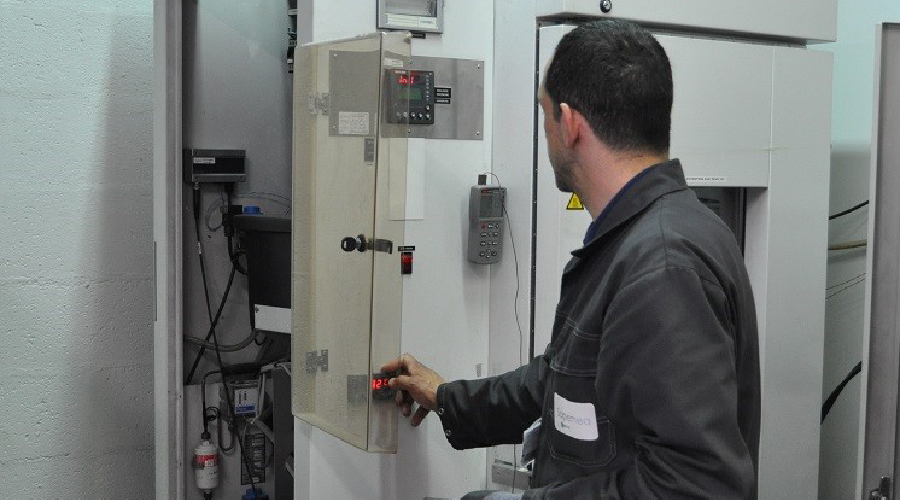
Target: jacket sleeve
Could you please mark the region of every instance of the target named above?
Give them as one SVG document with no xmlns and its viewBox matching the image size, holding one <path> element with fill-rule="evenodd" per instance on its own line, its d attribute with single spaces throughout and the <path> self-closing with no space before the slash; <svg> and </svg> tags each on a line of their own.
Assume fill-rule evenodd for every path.
<svg viewBox="0 0 900 500">
<path fill-rule="evenodd" d="M 491 378 L 476 380 L 461 380 L 442 384 L 437 390 L 437 413 L 440 417 L 447 439 L 456 450 L 522 442 L 522 433 L 541 415 L 548 364 L 544 355 L 534 357 L 530 363 L 510 372 Z"/>
<path fill-rule="evenodd" d="M 542 488 L 526 492 L 525 498 L 554 499 L 679 499 L 683 498 L 748 499 L 756 496 L 756 468 L 738 424 L 738 396 L 734 329 L 725 294 L 718 284 L 702 279 L 692 268 L 668 267 L 648 273 L 621 289 L 612 302 L 605 316 L 602 344 L 597 358 L 598 370 L 595 384 L 599 412 L 606 412 L 613 423 L 636 437 L 634 459 L 615 471 L 601 471 L 563 483 L 552 483 Z"/>
</svg>

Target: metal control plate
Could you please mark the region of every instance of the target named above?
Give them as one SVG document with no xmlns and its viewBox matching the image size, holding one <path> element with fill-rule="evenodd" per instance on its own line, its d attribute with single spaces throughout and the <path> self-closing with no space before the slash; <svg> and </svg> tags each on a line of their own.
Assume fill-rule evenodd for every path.
<svg viewBox="0 0 900 500">
<path fill-rule="evenodd" d="M 408 128 L 410 138 L 473 140 L 483 140 L 484 132 L 484 91 L 485 65 L 483 61 L 477 60 L 428 57 L 414 57 L 411 62 L 411 67 L 414 71 L 433 73 L 434 103 L 433 125 L 412 125 Z"/>
</svg>

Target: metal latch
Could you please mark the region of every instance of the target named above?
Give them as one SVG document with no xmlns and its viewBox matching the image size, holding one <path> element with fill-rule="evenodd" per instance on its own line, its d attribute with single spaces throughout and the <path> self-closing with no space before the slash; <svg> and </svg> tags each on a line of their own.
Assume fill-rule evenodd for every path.
<svg viewBox="0 0 900 500">
<path fill-rule="evenodd" d="M 392 254 L 393 246 L 393 242 L 390 240 L 374 238 L 367 238 L 364 234 L 360 234 L 356 237 L 347 237 L 341 240 L 341 249 L 346 252 L 358 251 L 359 252 L 364 252 L 368 250 Z"/>
<path fill-rule="evenodd" d="M 882 477 L 879 484 L 879 487 L 870 491 L 868 499 L 871 500 L 890 500 L 891 496 L 891 477 Z"/>
<path fill-rule="evenodd" d="M 318 352 L 314 350 L 306 352 L 306 360 L 305 371 L 308 373 L 315 373 L 320 367 L 322 372 L 328 372 L 328 349 L 324 349 Z"/>
<path fill-rule="evenodd" d="M 380 252 L 384 252 L 392 255 L 393 245 L 392 241 L 384 239 L 369 239 L 368 242 L 368 248 L 373 251 Z"/>
<path fill-rule="evenodd" d="M 320 94 L 312 92 L 308 94 L 308 108 L 311 115 L 314 115 L 320 112 L 323 115 L 328 115 L 329 111 L 329 93 L 324 93 Z"/>
</svg>

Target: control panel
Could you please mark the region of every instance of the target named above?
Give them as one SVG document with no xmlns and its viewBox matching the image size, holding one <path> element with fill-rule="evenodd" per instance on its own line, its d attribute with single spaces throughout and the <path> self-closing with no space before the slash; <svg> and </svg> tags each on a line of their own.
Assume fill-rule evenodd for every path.
<svg viewBox="0 0 900 500">
<path fill-rule="evenodd" d="M 356 404 L 363 404 L 367 402 L 367 396 L 370 390 L 372 397 L 372 401 L 377 403 L 393 401 L 396 393 L 388 384 L 390 379 L 395 377 L 399 374 L 395 372 L 380 372 L 374 374 L 370 377 L 364 374 L 347 376 L 347 396 L 348 402 Z"/>
<path fill-rule="evenodd" d="M 429 125 L 434 124 L 435 102 L 434 71 L 395 69 L 388 69 L 386 73 L 386 118 L 389 123 L 408 123 L 412 125 Z"/>
<path fill-rule="evenodd" d="M 469 262 L 481 264 L 491 264 L 499 262 L 502 256 L 503 228 L 503 221 L 505 205 L 506 188 L 486 186 L 473 186 L 470 191 L 469 218 L 470 219 L 467 255 Z"/>
</svg>

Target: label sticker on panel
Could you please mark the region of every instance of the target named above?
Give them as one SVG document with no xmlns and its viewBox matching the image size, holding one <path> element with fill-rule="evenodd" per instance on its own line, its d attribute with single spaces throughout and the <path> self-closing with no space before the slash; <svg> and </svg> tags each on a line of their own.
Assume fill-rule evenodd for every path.
<svg viewBox="0 0 900 500">
<path fill-rule="evenodd" d="M 593 441 L 598 439 L 598 430 L 594 405 L 590 403 L 579 403 L 569 401 L 558 394 L 554 393 L 554 417 L 556 429 L 560 432 L 572 438 L 584 441 Z"/>
<path fill-rule="evenodd" d="M 685 179 L 688 184 L 704 183 L 707 184 L 724 184 L 728 182 L 728 178 L 723 176 L 687 176 Z"/>
<path fill-rule="evenodd" d="M 586 210 L 583 204 L 579 198 L 577 194 L 573 193 L 570 198 L 565 210 Z"/>
<path fill-rule="evenodd" d="M 338 133 L 342 135 L 369 135 L 369 112 L 355 112 L 339 111 L 338 129 Z"/>
<path fill-rule="evenodd" d="M 451 104 L 452 94 L 452 88 L 448 87 L 434 87 L 435 97 L 434 102 L 437 104 Z"/>
</svg>

